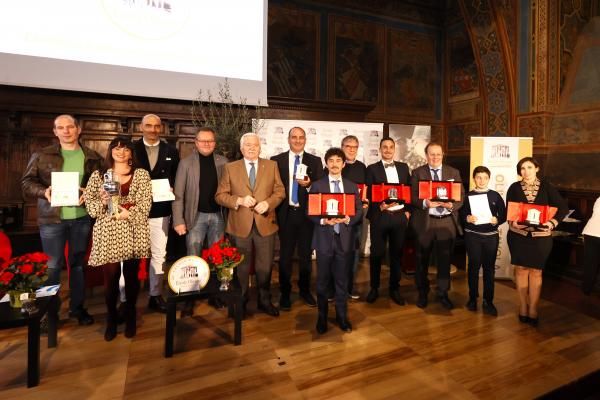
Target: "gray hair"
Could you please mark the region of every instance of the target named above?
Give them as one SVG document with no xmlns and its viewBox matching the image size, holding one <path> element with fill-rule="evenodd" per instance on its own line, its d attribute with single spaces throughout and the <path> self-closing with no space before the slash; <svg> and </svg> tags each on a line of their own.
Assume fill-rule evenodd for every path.
<svg viewBox="0 0 600 400">
<path fill-rule="evenodd" d="M 54 127 L 56 127 L 56 121 L 61 118 L 67 118 L 71 119 L 75 126 L 78 127 L 80 126 L 78 120 L 73 116 L 69 114 L 64 114 L 57 116 L 54 120 Z"/>
<path fill-rule="evenodd" d="M 247 132 L 242 135 L 240 139 L 240 148 L 242 148 L 244 143 L 244 139 L 251 136 L 256 137 L 259 141 L 260 144 L 260 139 L 258 134 L 254 132 Z"/>
</svg>

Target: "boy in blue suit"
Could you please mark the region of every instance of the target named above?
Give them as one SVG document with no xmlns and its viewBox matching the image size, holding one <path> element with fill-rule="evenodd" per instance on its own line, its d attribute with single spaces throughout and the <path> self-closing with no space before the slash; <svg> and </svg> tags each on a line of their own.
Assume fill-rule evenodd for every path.
<svg viewBox="0 0 600 400">
<path fill-rule="evenodd" d="M 353 329 L 347 315 L 347 295 L 348 265 L 347 260 L 354 252 L 352 226 L 360 222 L 362 210 L 357 185 L 350 180 L 342 178 L 341 174 L 345 161 L 345 153 L 339 148 L 330 148 L 325 155 L 325 161 L 329 174 L 315 182 L 311 186 L 310 193 L 343 193 L 355 195 L 355 215 L 341 218 L 322 218 L 318 216 L 309 216 L 315 225 L 313 235 L 312 248 L 316 250 L 317 266 L 317 295 L 318 317 L 316 329 L 319 334 L 327 332 L 327 323 L 328 303 L 327 298 L 329 281 L 333 277 L 336 295 L 335 300 L 336 320 L 341 330 L 348 333 Z"/>
</svg>

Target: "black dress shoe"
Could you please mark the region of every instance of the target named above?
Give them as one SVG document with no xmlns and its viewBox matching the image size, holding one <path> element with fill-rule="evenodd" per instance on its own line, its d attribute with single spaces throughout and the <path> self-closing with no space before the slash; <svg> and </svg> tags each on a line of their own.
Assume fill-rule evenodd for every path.
<svg viewBox="0 0 600 400">
<path fill-rule="evenodd" d="M 84 326 L 90 325 L 94 323 L 94 318 L 86 311 L 88 310 L 84 308 L 80 308 L 74 312 L 70 311 L 69 313 L 69 317 L 76 317 L 78 320 L 78 324 Z"/>
<path fill-rule="evenodd" d="M 281 295 L 280 299 L 279 304 L 280 309 L 286 311 L 290 311 L 291 309 L 291 301 L 289 295 Z"/>
<path fill-rule="evenodd" d="M 483 300 L 482 305 L 483 313 L 492 316 L 497 316 L 498 314 L 498 312 L 496 308 L 492 302 L 488 302 L 485 300 Z"/>
<path fill-rule="evenodd" d="M 186 301 L 180 314 L 180 318 L 184 318 L 193 316 L 194 309 L 195 303 L 194 301 Z"/>
<path fill-rule="evenodd" d="M 318 334 L 324 334 L 327 330 L 327 320 L 319 317 L 316 326 L 316 330 Z"/>
<path fill-rule="evenodd" d="M 162 313 L 166 313 L 167 309 L 167 305 L 163 298 L 159 295 L 160 296 L 151 296 L 149 297 L 148 308 L 149 308 L 158 312 Z"/>
<path fill-rule="evenodd" d="M 257 308 L 261 311 L 262 311 L 268 315 L 276 317 L 280 315 L 278 309 L 272 304 L 270 303 L 265 305 L 263 304 L 258 304 Z"/>
<path fill-rule="evenodd" d="M 216 309 L 220 309 L 225 308 L 226 305 L 224 303 L 218 296 L 211 296 L 213 297 L 209 297 L 208 302 L 209 305 Z"/>
<path fill-rule="evenodd" d="M 317 305 L 316 300 L 312 294 L 308 291 L 301 291 L 299 295 L 306 305 L 310 307 L 316 307 Z"/>
<path fill-rule="evenodd" d="M 345 319 L 341 320 L 336 320 L 340 329 L 345 332 L 351 332 L 352 330 L 352 326 L 348 319 Z"/>
<path fill-rule="evenodd" d="M 529 321 L 529 317 L 524 315 L 520 315 L 519 313 L 518 318 L 520 323 L 528 323 Z"/>
<path fill-rule="evenodd" d="M 366 298 L 366 302 L 369 303 L 374 303 L 378 297 L 378 290 L 372 288 L 369 292 Z"/>
<path fill-rule="evenodd" d="M 469 300 L 466 305 L 466 308 L 470 311 L 474 312 L 477 311 L 477 303 L 475 299 L 469 299 Z"/>
<path fill-rule="evenodd" d="M 111 341 L 116 337 L 117 333 L 117 325 L 116 321 L 107 321 L 107 324 L 104 336 L 105 341 Z"/>
<path fill-rule="evenodd" d="M 436 295 L 436 300 L 441 303 L 441 304 L 445 309 L 450 310 L 454 308 L 454 306 L 452 302 L 450 300 L 447 294 Z"/>
<path fill-rule="evenodd" d="M 416 304 L 417 307 L 423 309 L 427 307 L 428 303 L 428 298 L 427 294 L 419 294 Z"/>
<path fill-rule="evenodd" d="M 401 295 L 398 290 L 391 290 L 389 294 L 390 298 L 397 304 L 401 306 L 402 306 L 406 304 L 405 300 Z"/>
</svg>

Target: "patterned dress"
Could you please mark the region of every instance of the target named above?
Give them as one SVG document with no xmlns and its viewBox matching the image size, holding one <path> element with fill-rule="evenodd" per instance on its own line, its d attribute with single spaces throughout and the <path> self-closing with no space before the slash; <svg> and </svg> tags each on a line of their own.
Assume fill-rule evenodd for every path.
<svg viewBox="0 0 600 400">
<path fill-rule="evenodd" d="M 88 264 L 92 266 L 98 266 L 110 263 L 119 262 L 123 260 L 146 258 L 150 256 L 150 237 L 148 221 L 149 212 L 152 202 L 152 192 L 150 176 L 146 170 L 139 168 L 135 170 L 131 180 L 128 194 L 120 198 L 120 205 L 129 204 L 129 218 L 125 220 L 116 220 L 107 214 L 107 207 L 102 204 L 100 197 L 100 189 L 103 184 L 103 178 L 99 171 L 94 171 L 89 180 L 84 193 L 87 211 L 90 216 L 96 219 L 93 229 L 91 253 Z"/>
</svg>

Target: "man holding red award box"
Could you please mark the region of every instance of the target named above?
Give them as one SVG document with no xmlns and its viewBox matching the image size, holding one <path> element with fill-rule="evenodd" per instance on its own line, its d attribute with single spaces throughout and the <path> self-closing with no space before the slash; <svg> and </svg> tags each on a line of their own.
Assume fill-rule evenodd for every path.
<svg viewBox="0 0 600 400">
<path fill-rule="evenodd" d="M 457 233 L 462 233 L 462 229 L 458 221 L 458 211 L 462 205 L 462 201 L 464 197 L 464 187 L 458 183 L 462 182 L 459 170 L 443 164 L 443 150 L 440 144 L 432 142 L 425 147 L 427 164 L 413 170 L 411 182 L 413 213 L 411 220 L 417 236 L 417 244 L 415 281 L 419 293 L 416 305 L 420 308 L 425 308 L 428 303 L 429 284 L 428 275 L 429 260 L 431 253 L 435 250 L 437 263 L 437 289 L 436 300 L 440 302 L 445 309 L 452 309 L 453 305 L 448 296 L 448 291 L 450 287 L 450 260 Z M 429 195 L 421 196 L 420 186 L 428 186 L 430 190 Z M 430 191 L 433 187 L 437 188 L 432 195 Z"/>
<path fill-rule="evenodd" d="M 353 329 L 347 314 L 348 260 L 354 250 L 352 226 L 360 222 L 361 218 L 362 208 L 357 185 L 341 175 L 345 160 L 345 153 L 340 148 L 329 148 L 324 157 L 329 174 L 313 183 L 310 190 L 308 213 L 315 226 L 313 234 L 312 248 L 316 250 L 317 266 L 317 296 L 318 318 L 316 329 L 319 334 L 327 332 L 327 325 L 328 303 L 327 298 L 329 280 L 333 277 L 335 288 L 335 298 L 336 320 L 341 330 L 348 333 Z M 335 197 L 329 194 L 340 194 Z"/>
</svg>

